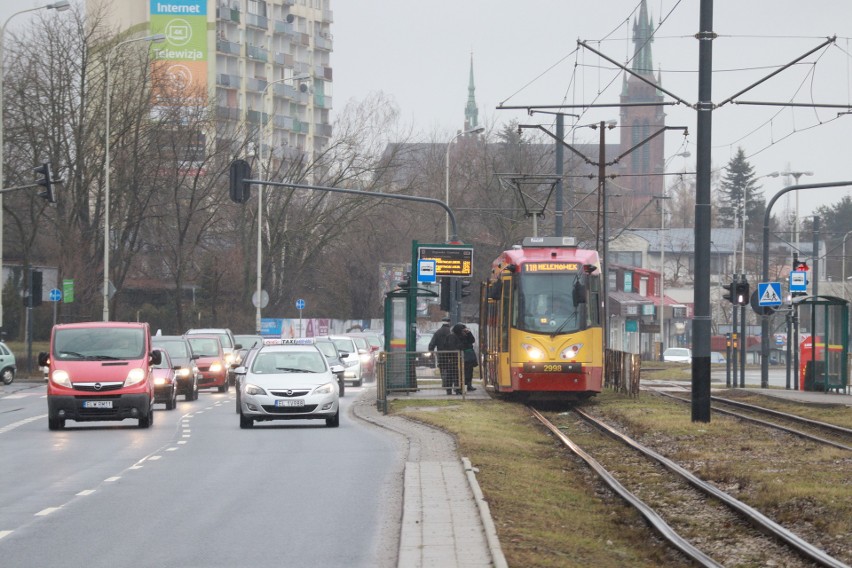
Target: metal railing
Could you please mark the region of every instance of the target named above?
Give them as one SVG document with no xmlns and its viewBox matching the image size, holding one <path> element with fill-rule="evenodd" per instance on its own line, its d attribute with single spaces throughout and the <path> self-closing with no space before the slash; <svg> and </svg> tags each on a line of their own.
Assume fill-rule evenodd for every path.
<svg viewBox="0 0 852 568">
<path fill-rule="evenodd" d="M 380 412 L 387 413 L 387 398 L 389 393 L 409 393 L 426 390 L 444 390 L 453 391 L 465 397 L 466 392 L 461 351 L 422 352 L 396 351 L 394 352 L 380 352 L 377 363 L 376 374 L 377 396 L 377 407 Z"/>
</svg>

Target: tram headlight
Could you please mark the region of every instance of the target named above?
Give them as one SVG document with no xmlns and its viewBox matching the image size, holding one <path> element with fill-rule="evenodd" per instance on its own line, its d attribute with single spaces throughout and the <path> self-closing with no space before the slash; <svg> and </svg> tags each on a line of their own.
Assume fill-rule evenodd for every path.
<svg viewBox="0 0 852 568">
<path fill-rule="evenodd" d="M 581 343 L 573 344 L 565 348 L 560 354 L 561 359 L 573 360 L 577 355 L 583 346 L 582 342 Z"/>
<path fill-rule="evenodd" d="M 543 350 L 537 346 L 529 344 L 521 344 L 522 348 L 526 351 L 528 357 L 533 360 L 539 360 L 543 359 L 545 354 Z"/>
</svg>

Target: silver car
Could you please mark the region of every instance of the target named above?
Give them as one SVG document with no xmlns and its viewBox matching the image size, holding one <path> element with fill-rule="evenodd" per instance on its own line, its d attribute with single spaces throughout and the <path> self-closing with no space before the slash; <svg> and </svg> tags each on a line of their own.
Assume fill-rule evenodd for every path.
<svg viewBox="0 0 852 568">
<path fill-rule="evenodd" d="M 329 427 L 339 427 L 339 398 L 337 380 L 324 355 L 313 345 L 285 344 L 281 345 L 264 345 L 251 358 L 250 367 L 239 366 L 235 371 L 239 376 L 240 428 L 251 428 L 256 421 L 307 419 L 324 419 Z"/>
</svg>

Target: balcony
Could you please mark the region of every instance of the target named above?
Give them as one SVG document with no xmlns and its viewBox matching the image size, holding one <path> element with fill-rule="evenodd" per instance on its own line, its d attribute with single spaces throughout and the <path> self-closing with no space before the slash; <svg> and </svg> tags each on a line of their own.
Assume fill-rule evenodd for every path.
<svg viewBox="0 0 852 568">
<path fill-rule="evenodd" d="M 267 50 L 259 46 L 249 45 L 247 48 L 247 56 L 251 59 L 264 62 L 268 62 L 269 57 Z"/>
<path fill-rule="evenodd" d="M 330 38 L 326 38 L 321 36 L 315 36 L 315 48 L 324 50 L 328 51 L 332 51 L 332 41 Z"/>
<path fill-rule="evenodd" d="M 254 14 L 246 14 L 245 22 L 247 26 L 250 26 L 258 29 L 267 30 L 269 29 L 269 22 L 268 18 Z"/>
<path fill-rule="evenodd" d="M 222 39 L 218 39 L 216 46 L 217 52 L 230 55 L 240 56 L 240 45 L 236 43 L 226 40 Z"/>
</svg>

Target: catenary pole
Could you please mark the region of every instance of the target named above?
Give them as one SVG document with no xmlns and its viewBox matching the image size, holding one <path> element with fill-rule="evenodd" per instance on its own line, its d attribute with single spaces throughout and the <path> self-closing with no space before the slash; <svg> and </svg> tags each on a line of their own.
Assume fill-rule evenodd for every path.
<svg viewBox="0 0 852 568">
<path fill-rule="evenodd" d="M 711 175 L 712 89 L 712 43 L 716 36 L 713 30 L 713 0 L 701 0 L 699 31 L 695 36 L 699 41 L 698 90 L 697 115 L 695 234 L 695 274 L 694 297 L 695 313 L 693 323 L 692 400 L 691 417 L 693 422 L 710 422 L 710 333 L 711 329 L 710 306 L 710 267 Z"/>
</svg>

